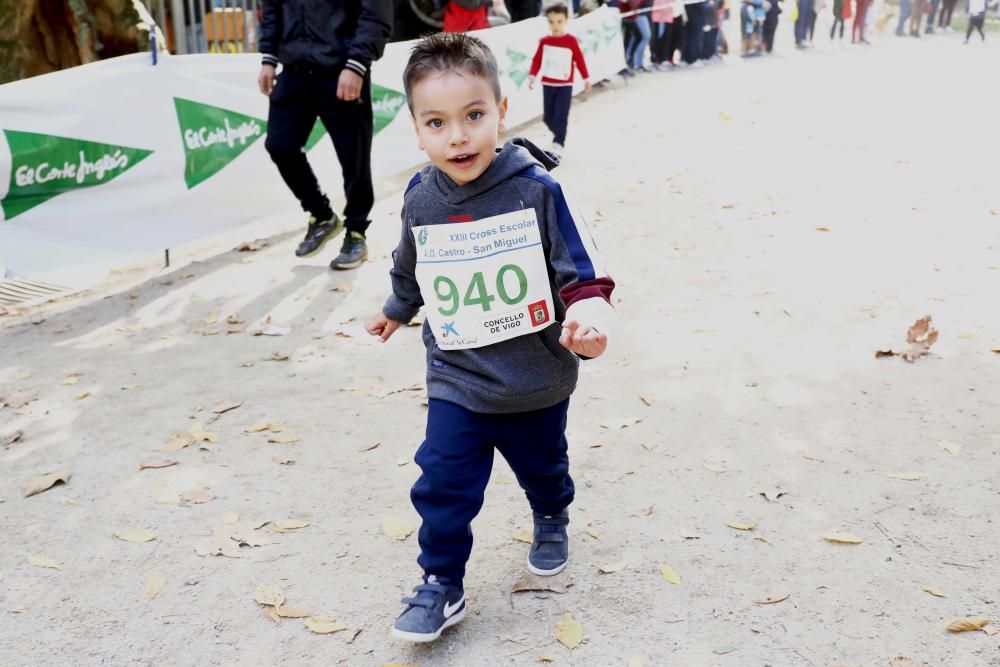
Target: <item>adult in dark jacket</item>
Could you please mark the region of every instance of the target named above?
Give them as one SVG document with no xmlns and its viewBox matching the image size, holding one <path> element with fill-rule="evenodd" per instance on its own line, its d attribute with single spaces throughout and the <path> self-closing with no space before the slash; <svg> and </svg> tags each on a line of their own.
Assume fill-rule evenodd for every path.
<svg viewBox="0 0 1000 667">
<path fill-rule="evenodd" d="M 367 257 L 365 235 L 374 198 L 370 163 L 373 126 L 370 67 L 382 54 L 392 30 L 392 0 L 264 0 L 259 45 L 263 60 L 258 82 L 261 92 L 270 98 L 266 148 L 288 187 L 310 215 L 307 232 L 295 255 L 302 257 L 313 255 L 344 228 L 345 222 L 333 211 L 308 162 L 303 149 L 318 117 L 331 136 L 344 177 L 346 233 L 341 252 L 329 265 L 335 269 L 357 268 Z M 275 74 L 279 62 L 283 67 L 280 75 Z"/>
</svg>

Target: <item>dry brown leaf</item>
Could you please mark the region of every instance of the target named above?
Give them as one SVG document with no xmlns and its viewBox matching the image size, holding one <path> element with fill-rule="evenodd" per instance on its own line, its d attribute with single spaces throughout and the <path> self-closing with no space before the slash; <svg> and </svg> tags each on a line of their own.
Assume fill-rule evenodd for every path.
<svg viewBox="0 0 1000 667">
<path fill-rule="evenodd" d="M 758 634 L 762 633 L 762 628 L 756 623 L 752 623 L 750 627 L 751 631 L 754 633 Z"/>
<path fill-rule="evenodd" d="M 642 402 L 646 405 L 651 407 L 655 404 L 656 400 L 654 397 L 647 395 L 640 394 L 639 397 Z"/>
<path fill-rule="evenodd" d="M 582 626 L 572 615 L 570 611 L 566 611 L 561 619 L 556 625 L 554 631 L 554 635 L 557 640 L 569 649 L 574 649 L 582 642 L 583 636 L 583 630 Z"/>
<path fill-rule="evenodd" d="M 944 598 L 948 596 L 942 591 L 938 588 L 928 585 L 922 586 L 922 590 L 936 597 Z"/>
<path fill-rule="evenodd" d="M 55 485 L 68 483 L 72 473 L 68 470 L 64 470 L 35 477 L 26 484 L 24 492 L 24 497 L 30 497 L 51 489 Z"/>
<path fill-rule="evenodd" d="M 826 232 L 830 232 L 831 231 L 829 228 L 825 227 L 818 227 L 817 226 L 816 231 Z"/>
<path fill-rule="evenodd" d="M 194 437 L 186 433 L 180 432 L 173 432 L 161 451 L 170 452 L 178 451 L 187 447 L 194 443 L 196 441 Z"/>
<path fill-rule="evenodd" d="M 281 533 L 294 531 L 311 525 L 309 521 L 290 519 L 280 520 L 274 523 L 274 530 Z"/>
<path fill-rule="evenodd" d="M 204 321 L 206 325 L 212 325 L 218 322 L 218 315 L 215 313 L 211 313 Z"/>
<path fill-rule="evenodd" d="M 721 466 L 715 464 L 709 463 L 704 463 L 703 466 L 706 470 L 716 473 L 726 473 L 727 469 Z"/>
<path fill-rule="evenodd" d="M 887 475 L 888 478 L 906 481 L 919 481 L 927 478 L 927 475 L 923 473 L 913 472 L 903 472 L 899 473 L 895 473 Z"/>
<path fill-rule="evenodd" d="M 759 541 L 767 544 L 773 547 L 775 546 L 769 539 L 763 536 L 754 536 L 752 539 L 756 541 Z"/>
<path fill-rule="evenodd" d="M 80 401 L 88 398 L 94 395 L 92 391 L 87 390 L 75 396 L 75 400 Z"/>
<path fill-rule="evenodd" d="M 512 586 L 512 592 L 537 591 L 545 591 L 563 594 L 567 592 L 570 583 L 568 571 L 564 571 L 555 576 L 540 576 L 528 573 L 523 574 Z"/>
<path fill-rule="evenodd" d="M 378 442 L 366 444 L 361 446 L 358 451 L 361 452 L 365 452 L 370 451 L 378 447 L 381 444 Z"/>
<path fill-rule="evenodd" d="M 262 605 L 267 605 L 277 607 L 283 604 L 285 600 L 285 596 L 282 590 L 276 586 L 262 583 L 258 585 L 255 591 L 254 596 L 255 601 Z"/>
<path fill-rule="evenodd" d="M 590 536 L 595 539 L 600 539 L 598 532 L 595 527 L 591 524 L 587 524 L 586 529 L 586 533 Z"/>
<path fill-rule="evenodd" d="M 79 378 L 74 376 L 73 377 L 69 377 L 64 380 L 63 383 L 65 385 L 71 386 L 79 383 Z"/>
<path fill-rule="evenodd" d="M 751 531 L 755 529 L 759 525 L 755 522 L 744 523 L 738 522 L 726 522 L 727 526 L 734 529 L 744 531 Z"/>
<path fill-rule="evenodd" d="M 179 463 L 175 460 L 169 459 L 156 459 L 139 464 L 139 470 L 152 469 L 159 469 L 173 466 Z"/>
<path fill-rule="evenodd" d="M 849 544 L 854 545 L 863 543 L 863 539 L 860 538 L 848 533 L 824 533 L 821 537 L 828 542 L 842 544 Z"/>
<path fill-rule="evenodd" d="M 270 357 L 264 359 L 264 361 L 285 361 L 289 360 L 290 354 L 286 352 L 278 351 L 274 351 Z"/>
<path fill-rule="evenodd" d="M 272 461 L 280 465 L 290 465 L 295 463 L 297 459 L 287 457 L 273 456 Z"/>
<path fill-rule="evenodd" d="M 404 540 L 415 531 L 415 527 L 397 516 L 386 516 L 383 520 L 381 526 L 383 533 L 389 537 L 400 541 Z"/>
<path fill-rule="evenodd" d="M 241 407 L 244 401 L 242 399 L 238 400 L 229 400 L 221 402 L 212 409 L 215 414 L 222 414 L 235 409 Z"/>
<path fill-rule="evenodd" d="M 154 570 L 147 575 L 145 587 L 146 596 L 153 600 L 161 591 L 165 585 L 166 581 L 165 575 L 160 570 Z"/>
<path fill-rule="evenodd" d="M 22 440 L 24 433 L 20 429 L 11 433 L 0 437 L 0 446 L 5 448 Z"/>
<path fill-rule="evenodd" d="M 213 443 L 217 443 L 219 439 L 218 435 L 212 432 L 206 431 L 203 424 L 200 422 L 196 422 L 189 431 L 190 436 L 194 438 L 197 441 L 201 441 Z"/>
<path fill-rule="evenodd" d="M 671 566 L 664 564 L 660 564 L 659 568 L 663 577 L 667 582 L 678 586 L 681 582 L 680 576 Z"/>
<path fill-rule="evenodd" d="M 14 391 L 0 397 L 0 408 L 4 405 L 8 406 L 15 410 L 21 408 L 30 403 L 38 399 L 38 391 Z"/>
<path fill-rule="evenodd" d="M 353 644 L 358 635 L 364 630 L 361 629 L 354 629 L 349 632 L 345 637 L 345 643 L 349 644 Z"/>
<path fill-rule="evenodd" d="M 528 544 L 533 544 L 533 534 L 531 531 L 523 530 L 519 530 L 512 533 L 512 538 L 516 541 L 522 542 Z"/>
<path fill-rule="evenodd" d="M 958 456 L 961 451 L 961 445 L 957 443 L 951 442 L 947 440 L 942 440 L 937 443 L 937 446 L 943 449 L 953 456 Z"/>
<path fill-rule="evenodd" d="M 292 609 L 280 605 L 275 607 L 276 614 L 280 617 L 285 618 L 305 618 L 313 616 L 310 612 Z"/>
<path fill-rule="evenodd" d="M 981 630 L 986 634 L 991 637 L 1000 634 L 1000 627 L 991 623 L 984 626 Z"/>
<path fill-rule="evenodd" d="M 63 568 L 62 564 L 54 560 L 45 557 L 34 555 L 28 555 L 27 560 L 30 564 L 36 567 L 62 570 Z"/>
<path fill-rule="evenodd" d="M 628 561 L 622 561 L 602 566 L 598 569 L 601 573 L 606 574 L 616 573 L 622 571 L 626 569 L 628 565 Z"/>
<path fill-rule="evenodd" d="M 243 432 L 250 433 L 255 433 L 264 431 L 270 429 L 272 425 L 271 422 L 259 422 L 261 423 L 254 424 L 245 428 Z"/>
<path fill-rule="evenodd" d="M 60 503 L 66 506 L 75 506 L 78 502 L 73 498 L 66 496 L 62 496 L 64 497 L 60 497 Z"/>
<path fill-rule="evenodd" d="M 947 624 L 946 629 L 951 632 L 959 632 L 980 630 L 985 626 L 991 622 L 991 618 L 979 617 L 964 617 L 954 619 Z"/>
<path fill-rule="evenodd" d="M 122 530 L 114 531 L 114 536 L 120 540 L 135 543 L 145 543 L 156 539 L 156 535 L 149 531 L 144 529 L 124 529 Z"/>
<path fill-rule="evenodd" d="M 753 601 L 757 604 L 765 605 L 776 604 L 784 601 L 789 598 L 790 594 L 786 593 L 772 596 L 759 600 Z"/>
<path fill-rule="evenodd" d="M 821 463 L 825 461 L 817 455 L 811 452 L 803 450 L 798 453 L 805 459 Z"/>
<path fill-rule="evenodd" d="M 243 242 L 232 249 L 239 252 L 256 252 L 263 248 L 268 246 L 268 242 L 263 239 L 258 239 L 253 241 Z"/>
<path fill-rule="evenodd" d="M 268 438 L 268 442 L 274 444 L 293 444 L 299 442 L 300 438 L 293 435 L 287 434 L 285 435 L 273 435 Z"/>
<path fill-rule="evenodd" d="M 315 634 L 330 634 L 349 629 L 348 626 L 334 618 L 322 616 L 313 616 L 306 619 L 304 623 L 305 627 Z"/>
<path fill-rule="evenodd" d="M 655 510 L 655 506 L 652 505 L 647 508 L 644 508 L 631 513 L 631 516 L 640 517 L 649 516 L 653 514 Z"/>
<path fill-rule="evenodd" d="M 180 495 L 181 500 L 187 503 L 194 504 L 201 504 L 206 503 L 216 498 L 214 493 L 208 486 L 201 486 Z"/>
</svg>

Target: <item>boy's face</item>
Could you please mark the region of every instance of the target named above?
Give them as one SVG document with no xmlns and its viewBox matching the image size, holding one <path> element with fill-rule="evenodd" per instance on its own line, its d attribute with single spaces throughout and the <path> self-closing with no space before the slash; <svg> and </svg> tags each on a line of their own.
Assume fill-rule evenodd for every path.
<svg viewBox="0 0 1000 667">
<path fill-rule="evenodd" d="M 560 13 L 554 12 L 547 15 L 550 31 L 552 36 L 559 37 L 564 36 L 566 33 L 567 17 Z"/>
<path fill-rule="evenodd" d="M 497 103 L 492 87 L 486 79 L 463 70 L 451 70 L 427 75 L 411 87 L 412 112 L 420 149 L 426 152 L 432 163 L 446 174 L 459 186 L 472 182 L 482 175 L 494 160 L 497 141 L 507 110 L 507 98 Z"/>
</svg>

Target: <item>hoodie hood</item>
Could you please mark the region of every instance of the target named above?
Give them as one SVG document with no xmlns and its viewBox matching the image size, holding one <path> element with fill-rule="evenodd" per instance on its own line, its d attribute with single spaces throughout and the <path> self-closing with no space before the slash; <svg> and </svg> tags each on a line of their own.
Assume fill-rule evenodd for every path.
<svg viewBox="0 0 1000 667">
<path fill-rule="evenodd" d="M 460 204 L 481 195 L 508 180 L 531 166 L 540 165 L 549 172 L 560 164 L 557 157 L 541 149 L 525 138 L 514 138 L 507 142 L 502 149 L 497 149 L 497 157 L 479 178 L 463 186 L 456 185 L 443 171 L 432 167 L 428 168 L 433 176 L 424 180 L 436 196 L 450 204 Z"/>
</svg>

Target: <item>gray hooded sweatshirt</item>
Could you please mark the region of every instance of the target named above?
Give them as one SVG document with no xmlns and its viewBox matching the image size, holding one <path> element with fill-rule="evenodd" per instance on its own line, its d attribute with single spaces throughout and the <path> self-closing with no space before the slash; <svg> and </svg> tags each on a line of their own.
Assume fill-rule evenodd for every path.
<svg viewBox="0 0 1000 667">
<path fill-rule="evenodd" d="M 490 167 L 476 180 L 460 187 L 435 166 L 428 166 L 413 178 L 403 200 L 401 241 L 393 254 L 394 266 L 390 271 L 393 292 L 382 309 L 388 318 L 408 323 L 425 302 L 415 277 L 416 251 L 412 229 L 420 226 L 480 220 L 522 209 L 535 208 L 550 280 L 555 311 L 553 324 L 539 331 L 476 349 L 440 350 L 428 323 L 423 324 L 423 339 L 427 352 L 427 386 L 429 398 L 448 401 L 480 413 L 515 413 L 547 408 L 568 398 L 576 387 L 579 358 L 560 344 L 561 322 L 572 318 L 606 332 L 611 311 L 610 297 L 615 284 L 604 270 L 583 220 L 571 210 L 559 184 L 547 171 L 559 163 L 525 139 L 513 139 L 503 147 Z"/>
</svg>

